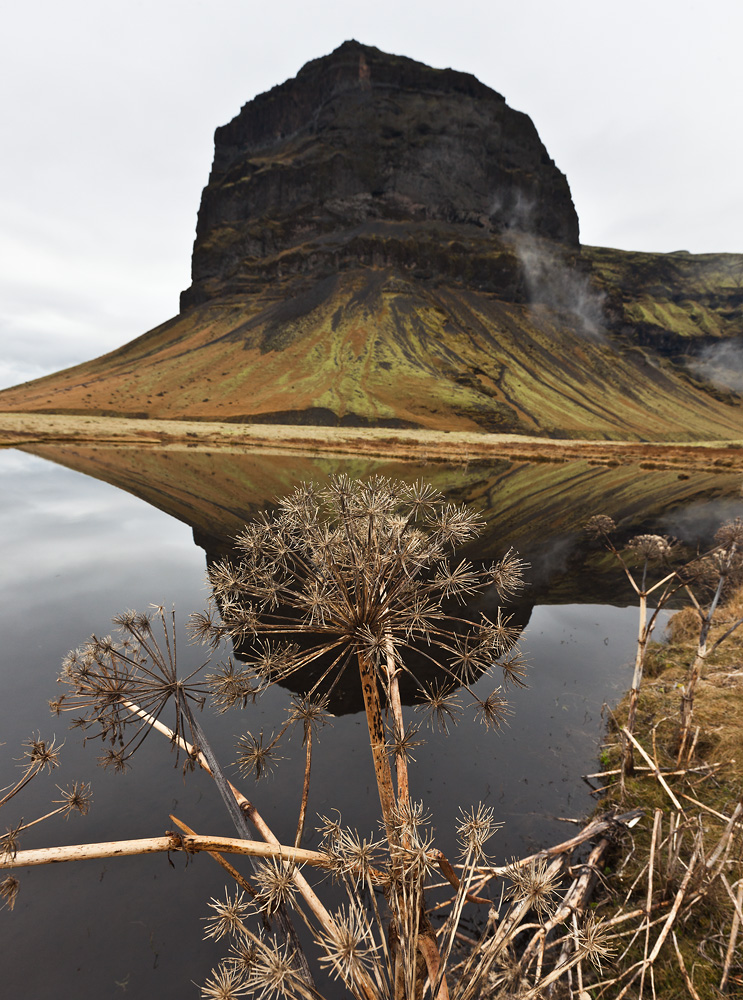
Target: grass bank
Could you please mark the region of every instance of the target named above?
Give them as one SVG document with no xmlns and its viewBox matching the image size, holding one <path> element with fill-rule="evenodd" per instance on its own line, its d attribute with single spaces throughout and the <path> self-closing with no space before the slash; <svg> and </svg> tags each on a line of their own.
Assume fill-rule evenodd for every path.
<svg viewBox="0 0 743 1000">
<path fill-rule="evenodd" d="M 691 744 L 679 760 L 678 750 L 681 694 L 697 649 L 700 621 L 690 607 L 671 618 L 667 641 L 650 647 L 634 734 L 647 756 L 635 752 L 636 771 L 621 782 L 621 728 L 627 719 L 627 698 L 612 716 L 613 738 L 601 753 L 602 770 L 591 779 L 602 787 L 600 812 L 614 805 L 625 811 L 639 807 L 645 812 L 642 820 L 613 844 L 593 906 L 616 933 L 612 941 L 613 959 L 590 992 L 590 997 L 656 997 L 663 1000 L 687 996 L 701 1000 L 743 995 L 743 863 L 741 859 L 743 808 L 743 636 L 740 629 L 711 656 L 696 690 Z M 743 614 L 743 591 L 739 589 L 716 615 L 710 642 Z"/>
</svg>

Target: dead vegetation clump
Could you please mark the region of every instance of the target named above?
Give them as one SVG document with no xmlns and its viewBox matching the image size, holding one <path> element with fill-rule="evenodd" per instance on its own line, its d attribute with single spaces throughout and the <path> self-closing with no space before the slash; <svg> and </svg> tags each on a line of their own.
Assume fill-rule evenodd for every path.
<svg viewBox="0 0 743 1000">
<path fill-rule="evenodd" d="M 600 786 L 602 812 L 609 806 L 643 809 L 644 819 L 614 843 L 607 858 L 607 868 L 592 906 L 610 926 L 618 928 L 617 953 L 611 975 L 588 994 L 593 997 L 665 999 L 687 996 L 707 1000 L 724 996 L 743 996 L 743 639 L 737 632 L 709 656 L 696 685 L 690 737 L 680 745 L 683 697 L 698 650 L 700 615 L 691 606 L 672 616 L 667 632 L 668 642 L 651 644 L 633 739 L 642 760 L 622 781 L 622 746 L 627 734 L 628 698 L 610 718 L 615 739 L 601 751 L 602 771 L 587 777 Z M 743 588 L 737 588 L 715 612 L 706 640 L 712 647 L 743 614 Z"/>
</svg>

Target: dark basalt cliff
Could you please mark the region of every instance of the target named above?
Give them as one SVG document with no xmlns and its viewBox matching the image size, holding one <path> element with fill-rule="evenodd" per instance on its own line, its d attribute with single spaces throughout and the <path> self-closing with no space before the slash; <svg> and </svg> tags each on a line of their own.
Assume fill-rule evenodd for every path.
<svg viewBox="0 0 743 1000">
<path fill-rule="evenodd" d="M 567 182 L 548 155 L 529 117 L 508 107 L 504 98 L 467 73 L 439 70 L 349 40 L 328 56 L 305 64 L 296 77 L 247 103 L 236 118 L 216 131 L 213 169 L 202 197 L 192 264 L 193 285 L 181 296 L 183 308 L 226 294 L 239 294 L 271 274 L 271 264 L 281 254 L 281 272 L 351 266 L 356 262 L 380 264 L 410 263 L 411 239 L 417 243 L 412 256 L 430 255 L 443 232 L 468 239 L 519 230 L 575 247 L 578 243 L 578 221 Z M 513 276 L 490 279 L 497 286 L 514 285 Z M 293 256 L 286 251 L 301 247 Z"/>
</svg>

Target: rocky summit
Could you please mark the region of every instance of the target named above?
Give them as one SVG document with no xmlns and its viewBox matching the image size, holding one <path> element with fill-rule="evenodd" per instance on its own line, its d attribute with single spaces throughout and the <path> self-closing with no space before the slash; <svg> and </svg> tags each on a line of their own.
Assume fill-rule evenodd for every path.
<svg viewBox="0 0 743 1000">
<path fill-rule="evenodd" d="M 106 356 L 0 393 L 0 410 L 232 421 L 479 430 L 560 437 L 653 440 L 732 439 L 743 434 L 743 256 L 636 253 L 580 246 L 577 217 L 567 181 L 550 158 L 528 116 L 509 108 L 504 98 L 466 73 L 435 69 L 352 41 L 303 67 L 295 78 L 251 100 L 230 123 L 216 130 L 214 163 L 199 209 L 190 287 L 182 294 L 179 315 Z"/>
<path fill-rule="evenodd" d="M 369 258 L 367 243 L 385 244 L 373 255 L 375 263 L 406 263 L 405 249 L 394 244 L 409 240 L 410 224 L 441 223 L 488 236 L 517 229 L 577 247 L 578 221 L 566 179 L 550 158 L 529 117 L 508 107 L 504 98 L 468 74 L 439 70 L 350 41 L 326 57 L 309 62 L 296 77 L 247 103 L 236 118 L 216 131 L 213 168 L 201 200 L 192 265 L 193 283 L 180 302 L 184 308 L 224 293 L 239 293 L 253 287 L 254 278 L 269 276 L 264 265 L 282 253 L 283 270 L 307 265 L 306 253 L 292 259 L 291 250 L 312 244 L 315 255 L 310 265 L 340 266 Z"/>
</svg>

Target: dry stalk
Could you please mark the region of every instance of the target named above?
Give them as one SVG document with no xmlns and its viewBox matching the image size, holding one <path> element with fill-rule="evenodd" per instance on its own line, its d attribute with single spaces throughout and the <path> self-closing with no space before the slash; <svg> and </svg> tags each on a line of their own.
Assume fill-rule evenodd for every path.
<svg viewBox="0 0 743 1000">
<path fill-rule="evenodd" d="M 720 994 L 725 992 L 734 954 L 738 934 L 743 915 L 743 880 L 739 881 L 737 895 L 734 896 L 731 888 L 724 874 L 721 874 L 721 878 L 734 907 L 734 914 L 725 959 L 724 967 L 719 989 Z"/>
<path fill-rule="evenodd" d="M 696 866 L 696 862 L 699 855 L 697 844 L 690 860 L 688 867 L 670 910 L 649 956 L 639 963 L 633 974 L 617 996 L 615 1000 L 621 1000 L 625 996 L 636 979 L 648 966 L 652 966 L 673 926 L 683 901 Z"/>
<path fill-rule="evenodd" d="M 238 838 L 190 835 L 169 834 L 157 837 L 45 848 L 18 851 L 14 857 L 0 856 L 0 869 L 35 866 L 63 862 L 128 856 L 155 853 L 166 853 L 182 850 L 188 853 L 207 852 L 222 852 L 262 858 L 269 858 L 296 864 L 308 864 L 321 867 L 328 867 L 328 857 L 318 852 L 278 844 L 274 845 L 261 842 L 242 840 Z"/>
<path fill-rule="evenodd" d="M 694 987 L 694 986 L 685 965 L 684 959 L 679 947 L 675 931 L 672 931 L 672 940 L 678 961 L 679 967 L 692 1000 L 702 1000 Z"/>
<path fill-rule="evenodd" d="M 239 871 L 224 858 L 221 853 L 209 851 L 209 855 L 229 874 L 231 878 L 253 898 L 257 895 L 257 891 L 244 877 Z M 170 818 L 182 832 L 192 836 L 197 836 L 195 832 L 186 824 L 171 814 Z"/>
<path fill-rule="evenodd" d="M 357 657 L 364 701 L 369 737 L 382 814 L 390 844 L 396 844 L 398 840 L 395 819 L 395 796 L 388 756 L 387 755 L 384 722 L 380 704 L 375 669 L 360 652 Z"/>
<path fill-rule="evenodd" d="M 683 808 L 665 780 L 656 762 L 652 760 L 630 731 L 626 727 L 622 727 L 622 731 L 625 735 L 637 749 L 650 767 L 658 780 L 668 795 L 677 810 L 683 814 Z"/>
<path fill-rule="evenodd" d="M 653 886 L 653 878 L 656 848 L 661 826 L 662 814 L 662 810 L 656 809 L 654 819 L 649 858 L 648 869 L 648 881 L 646 901 L 646 910 L 647 914 L 646 923 L 646 929 L 644 949 L 644 962 L 647 963 L 650 936 L 650 922 L 649 915 L 652 902 Z M 644 983 L 646 965 L 643 965 L 639 990 L 642 998 Z"/>
<path fill-rule="evenodd" d="M 705 863 L 707 870 L 711 870 L 722 854 L 723 856 L 717 870 L 712 877 L 715 877 L 722 868 L 731 845 L 732 837 L 735 826 L 743 812 L 743 800 L 739 800 L 725 828 L 715 849 Z"/>
<path fill-rule="evenodd" d="M 176 735 L 172 730 L 131 702 L 125 701 L 125 706 L 134 714 L 146 721 L 151 727 L 167 737 L 174 744 L 178 745 L 198 761 L 200 765 L 208 774 L 212 773 L 203 754 L 195 749 L 185 738 Z M 292 878 L 306 902 L 326 933 L 337 932 L 335 922 L 312 888 L 298 869 L 294 868 L 292 872 Z M 282 846 L 253 804 L 237 789 L 230 782 L 229 786 L 239 806 L 248 817 L 267 844 L 277 848 Z"/>
<path fill-rule="evenodd" d="M 300 846 L 305 826 L 307 805 L 308 804 L 312 757 L 312 727 L 306 724 L 305 729 L 306 757 L 304 777 L 303 782 L 302 795 L 295 839 L 295 848 Z"/>
<path fill-rule="evenodd" d="M 399 688 L 398 673 L 394 665 L 394 657 L 392 651 L 388 648 L 386 665 L 387 675 L 387 688 L 389 703 L 393 718 L 394 730 L 401 740 L 404 733 L 404 722 Z M 396 753 L 397 793 L 398 803 L 405 803 L 409 802 L 409 784 L 406 751 L 401 747 Z"/>
</svg>

